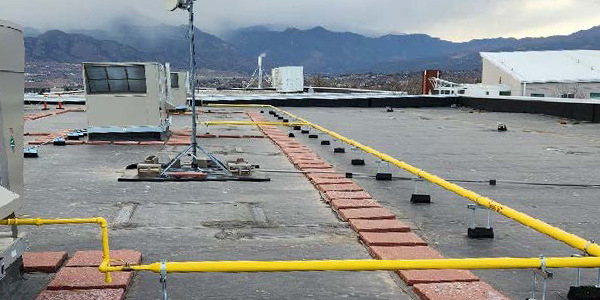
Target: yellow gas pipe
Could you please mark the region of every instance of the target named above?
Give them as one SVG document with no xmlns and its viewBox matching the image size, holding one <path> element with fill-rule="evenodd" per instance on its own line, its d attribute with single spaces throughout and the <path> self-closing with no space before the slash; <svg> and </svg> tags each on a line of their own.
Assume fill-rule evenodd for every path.
<svg viewBox="0 0 600 300">
<path fill-rule="evenodd" d="M 432 269 L 499 269 L 556 268 L 600 268 L 600 257 L 543 257 L 539 258 L 476 258 L 454 259 L 418 260 L 336 260 L 308 261 L 214 261 L 192 262 L 164 262 L 165 271 L 169 273 L 212 272 L 281 272 L 304 271 L 356 271 Z M 415 175 L 464 197 L 538 231 L 595 256 L 600 256 L 600 247 L 596 244 L 564 231 L 560 229 L 503 205 L 493 200 L 449 182 L 387 155 L 312 123 L 306 121 L 278 108 L 266 105 L 254 105 L 250 107 L 271 107 L 284 113 L 291 117 L 301 121 L 302 123 L 393 164 Z M 159 273 L 163 263 L 159 262 L 144 265 L 126 266 L 110 266 L 107 229 L 107 221 L 103 218 L 93 218 L 91 219 L 12 219 L 0 220 L 0 225 L 31 225 L 74 224 L 95 223 L 100 225 L 102 232 L 102 241 L 103 259 L 98 269 L 105 274 L 106 281 L 110 282 L 110 272 L 125 271 L 148 271 Z"/>
<path fill-rule="evenodd" d="M 45 225 L 57 225 L 80 224 L 99 224 L 101 231 L 102 255 L 102 260 L 99 268 L 100 272 L 105 273 L 105 281 L 110 284 L 111 280 L 110 274 L 107 270 L 110 266 L 109 246 L 108 239 L 107 221 L 101 217 L 96 218 L 84 218 L 62 219 L 46 219 L 34 218 L 26 219 L 27 218 L 20 219 L 19 218 L 13 219 L 6 219 L 0 220 L 0 225 L 7 225 L 11 226 L 28 225 L 40 226 Z"/>
<path fill-rule="evenodd" d="M 247 105 L 225 104 L 213 104 L 208 106 L 227 107 L 239 107 L 243 106 L 252 107 L 268 107 L 278 111 L 334 138 L 353 146 L 382 160 L 390 163 L 416 176 L 435 184 L 460 196 L 467 199 L 516 221 L 539 232 L 547 235 L 570 246 L 583 251 L 588 254 L 595 256 L 600 256 L 600 246 L 597 244 L 565 231 L 540 220 L 532 217 L 472 191 L 459 186 L 427 172 L 419 169 L 409 164 L 350 139 L 316 124 L 310 122 L 294 115 L 286 111 L 271 105 Z"/>
<path fill-rule="evenodd" d="M 535 269 L 558 268 L 595 268 L 600 267 L 600 257 L 542 257 L 540 258 L 483 258 L 412 260 L 318 260 L 296 261 L 234 261 L 168 262 L 164 264 L 166 273 L 180 273 L 203 272 L 209 273 L 268 272 L 345 271 L 368 271 L 423 270 L 456 269 Z M 108 268 L 108 272 L 119 271 L 150 271 L 159 274 L 162 262 L 156 262 L 151 264 L 130 266 L 113 266 Z"/>
<path fill-rule="evenodd" d="M 271 126 L 304 126 L 308 125 L 308 124 L 301 122 L 262 122 L 242 121 L 206 121 L 202 122 L 197 122 L 207 126 L 214 125 L 223 125 L 242 126 L 249 125 L 247 126 L 253 125 L 260 126 L 258 125 Z"/>
</svg>

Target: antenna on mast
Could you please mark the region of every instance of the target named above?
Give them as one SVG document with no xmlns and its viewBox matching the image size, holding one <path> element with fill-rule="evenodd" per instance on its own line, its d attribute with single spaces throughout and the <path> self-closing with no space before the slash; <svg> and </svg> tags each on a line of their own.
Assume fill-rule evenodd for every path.
<svg viewBox="0 0 600 300">
<path fill-rule="evenodd" d="M 177 9 L 187 10 L 189 14 L 189 49 L 190 75 L 189 77 L 191 93 L 191 106 L 192 116 L 190 146 L 180 153 L 176 158 L 171 161 L 167 167 L 163 170 L 161 175 L 165 175 L 170 168 L 180 159 L 191 150 L 192 162 L 192 167 L 194 170 L 198 170 L 198 163 L 197 150 L 199 150 L 218 166 L 225 174 L 230 176 L 232 175 L 228 168 L 220 161 L 199 146 L 197 142 L 197 122 L 196 99 L 196 71 L 195 48 L 194 12 L 194 2 L 197 0 L 164 0 L 165 6 L 168 11 L 173 11 Z"/>
</svg>

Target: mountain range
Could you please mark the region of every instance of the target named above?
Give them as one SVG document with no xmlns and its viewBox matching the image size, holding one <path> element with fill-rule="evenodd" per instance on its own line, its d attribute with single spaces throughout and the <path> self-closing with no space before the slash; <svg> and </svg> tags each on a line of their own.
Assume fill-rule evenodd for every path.
<svg viewBox="0 0 600 300">
<path fill-rule="evenodd" d="M 196 29 L 197 60 L 200 68 L 222 71 L 249 73 L 255 69 L 257 57 L 262 53 L 268 54 L 265 60 L 266 67 L 289 65 L 303 65 L 308 73 L 395 73 L 417 71 L 429 68 L 447 70 L 474 70 L 480 67 L 479 51 L 511 51 L 577 49 L 600 49 L 600 26 L 580 31 L 570 35 L 520 39 L 508 38 L 483 39 L 460 43 L 448 41 L 422 34 L 388 35 L 377 37 L 369 37 L 349 32 L 334 32 L 319 26 L 308 30 L 291 28 L 281 31 L 271 30 L 261 25 L 232 31 L 221 38 Z M 187 27 L 162 25 L 146 26 L 115 24 L 112 28 L 104 30 L 75 30 L 68 32 L 53 30 L 42 33 L 33 29 L 26 29 L 26 56 L 29 61 L 41 61 L 77 63 L 84 61 L 150 61 L 169 62 L 176 68 L 186 68 L 188 61 Z"/>
</svg>

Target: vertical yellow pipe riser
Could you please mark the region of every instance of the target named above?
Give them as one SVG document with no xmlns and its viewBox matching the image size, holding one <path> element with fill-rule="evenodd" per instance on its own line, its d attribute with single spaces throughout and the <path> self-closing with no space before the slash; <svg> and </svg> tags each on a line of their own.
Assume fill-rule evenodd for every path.
<svg viewBox="0 0 600 300">
<path fill-rule="evenodd" d="M 81 219 L 83 218 L 63 219 L 8 219 L 0 220 L 0 225 L 32 225 L 34 226 L 51 225 L 86 224 L 98 224 L 101 229 L 102 257 L 101 263 L 99 267 L 99 271 L 105 274 L 105 280 L 108 284 L 112 281 L 109 273 L 105 270 L 110 267 L 109 243 L 108 240 L 108 222 L 103 218 L 98 218 Z"/>
</svg>

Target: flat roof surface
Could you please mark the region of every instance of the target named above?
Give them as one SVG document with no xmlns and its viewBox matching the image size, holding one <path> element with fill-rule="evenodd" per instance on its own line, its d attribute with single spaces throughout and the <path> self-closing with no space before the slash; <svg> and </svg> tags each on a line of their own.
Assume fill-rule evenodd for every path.
<svg viewBox="0 0 600 300">
<path fill-rule="evenodd" d="M 285 171 L 276 173 L 262 172 L 273 180 L 265 183 L 230 182 L 125 183 L 117 181 L 124 167 L 157 153 L 163 162 L 184 146 L 42 146 L 39 158 L 25 160 L 26 198 L 24 213 L 30 216 L 53 217 L 81 217 L 104 216 L 112 223 L 122 208 L 132 204 L 136 209 L 127 223 L 111 225 L 109 236 L 112 249 L 134 249 L 142 252 L 144 262 L 200 260 L 369 259 L 368 253 L 345 223 L 341 222 L 321 199 L 321 195 L 268 139 L 200 139 L 201 144 L 221 158 L 242 156 L 262 170 Z M 568 186 L 563 184 L 596 184 L 600 175 L 597 160 L 600 151 L 599 124 L 581 123 L 540 115 L 483 112 L 457 108 L 409 108 L 387 112 L 382 108 L 283 108 L 297 115 L 444 178 L 473 182 L 459 184 L 584 238 L 595 239 L 600 228 L 598 217 L 598 187 Z M 578 252 L 561 243 L 498 215 L 492 215 L 492 223 L 496 236 L 494 240 L 470 240 L 465 235 L 471 223 L 468 201 L 440 188 L 423 183 L 418 185 L 418 192 L 431 194 L 433 203 L 426 206 L 411 206 L 409 199 L 415 188 L 407 173 L 385 164 L 378 164 L 376 159 L 346 146 L 347 154 L 334 154 L 332 149 L 343 145 L 333 141 L 331 146 L 321 146 L 318 141 L 329 138 L 319 134 L 319 140 L 298 134 L 297 139 L 335 167 L 337 172 L 353 172 L 357 183 L 446 257 L 506 257 L 569 256 Z M 417 299 L 389 272 L 268 273 L 264 274 L 169 274 L 169 295 L 175 299 Z M 99 250 L 98 230 L 93 226 L 25 228 L 32 251 Z M 478 276 L 512 299 L 524 299 L 530 295 L 532 270 L 475 271 Z M 85 128 L 85 113 L 72 112 L 26 122 L 26 132 Z M 161 297 L 157 274 L 139 272 L 133 281 L 127 299 L 155 299 Z M 554 270 L 555 279 L 549 281 L 547 299 L 565 299 L 569 287 L 575 283 L 576 270 Z M 51 276 L 40 274 L 29 274 L 18 295 L 26 300 L 43 288 Z M 202 120 L 248 120 L 243 111 L 259 111 L 255 109 L 210 109 L 237 113 L 200 115 Z M 212 134 L 260 134 L 255 127 L 209 127 Z M 583 270 L 582 282 L 595 284 L 598 270 Z M 392 181 L 376 181 L 372 175 L 388 171 L 399 177 Z M 185 129 L 189 116 L 174 116 L 174 128 Z M 352 158 L 365 158 L 366 166 L 351 166 Z M 497 132 L 497 122 L 507 123 L 509 132 Z M 485 216 L 482 210 L 476 222 L 484 226 Z M 489 179 L 498 179 L 498 186 L 488 186 Z"/>
<path fill-rule="evenodd" d="M 600 82 L 600 51 L 594 50 L 562 50 L 558 51 L 489 52 L 482 52 L 481 56 L 488 60 L 499 68 L 511 74 L 516 78 L 523 82 L 534 83 L 556 82 L 560 83 L 581 82 Z"/>
<path fill-rule="evenodd" d="M 134 249 L 142 252 L 143 262 L 205 260 L 370 259 L 369 254 L 346 223 L 341 222 L 322 200 L 319 193 L 302 174 L 267 174 L 272 182 L 173 182 L 169 183 L 116 182 L 128 164 L 140 162 L 148 155 L 157 154 L 163 162 L 186 146 L 147 146 L 83 145 L 60 147 L 49 145 L 40 147 L 40 158 L 25 161 L 26 200 L 23 212 L 30 216 L 56 218 L 104 216 L 110 223 L 109 237 L 111 249 Z M 395 282 L 389 272 L 331 272 L 327 273 L 199 274 L 168 274 L 169 298 L 177 299 L 412 299 Z M 100 250 L 99 229 L 91 226 L 74 226 L 21 227 L 29 234 L 30 251 L 68 251 L 71 255 L 77 250 Z M 265 138 L 241 139 L 202 139 L 202 145 L 219 157 L 244 158 L 262 169 L 295 170 L 278 148 Z M 52 132 L 86 127 L 85 113 L 70 112 L 64 114 L 26 122 L 26 132 Z M 140 273 L 135 276 L 126 299 L 159 299 L 161 295 L 159 277 L 152 273 Z M 32 299 L 48 282 L 53 275 L 36 273 L 26 275 L 28 280 L 22 282 L 15 299 Z M 214 127 L 210 133 L 262 135 L 255 127 Z M 115 217 L 128 205 L 134 205 L 135 211 L 127 222 L 114 224 Z M 210 119 L 227 120 L 247 120 L 244 114 L 210 114 Z M 189 127 L 189 116 L 173 116 L 174 130 Z M 39 109 L 28 109 L 28 113 L 35 113 Z"/>
<path fill-rule="evenodd" d="M 599 184 L 600 169 L 596 167 L 600 149 L 599 124 L 573 122 L 555 117 L 541 115 L 485 112 L 464 108 L 397 109 L 389 114 L 384 108 L 284 108 L 290 112 L 445 179 L 481 182 L 458 184 L 560 228 L 588 239 L 596 239 L 600 225 L 597 217 L 600 205 L 597 199 L 600 188 L 552 185 L 542 186 L 534 184 L 570 183 L 577 184 Z M 492 214 L 492 223 L 496 236 L 494 240 L 473 240 L 466 237 L 467 229 L 471 223 L 471 211 L 466 208 L 471 202 L 439 187 L 424 183 L 418 184 L 418 192 L 431 194 L 433 204 L 426 206 L 410 205 L 410 197 L 414 190 L 413 182 L 405 180 L 395 180 L 391 182 L 376 181 L 371 177 L 355 176 L 355 181 L 385 206 L 414 224 L 422 237 L 448 257 L 517 257 L 568 256 L 582 253 L 544 235 L 497 214 Z M 410 178 L 409 174 L 386 164 L 378 165 L 376 159 L 365 154 L 347 149 L 348 154 L 333 154 L 330 148 L 321 146 L 313 140 L 306 139 L 322 158 L 334 164 L 340 172 L 354 172 L 372 176 L 379 170 L 390 170 L 394 175 Z M 480 277 L 514 300 L 530 297 L 532 274 L 531 270 L 511 270 L 507 271 L 473 271 Z M 574 285 L 577 270 L 562 269 L 553 271 L 556 279 L 549 281 L 547 299 L 565 299 L 570 286 Z M 598 270 L 582 270 L 582 283 L 596 284 Z M 366 166 L 351 166 L 351 158 L 366 158 Z M 481 210 L 476 218 L 478 226 L 485 226 L 486 214 Z M 497 132 L 498 121 L 508 125 L 509 132 Z M 489 179 L 498 179 L 498 186 L 488 184 Z"/>
</svg>

